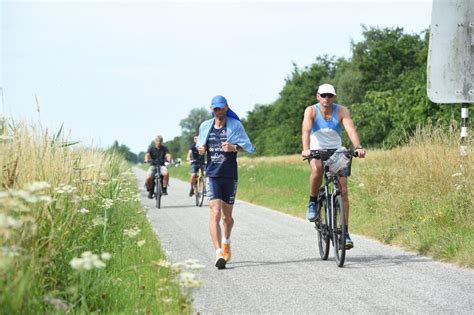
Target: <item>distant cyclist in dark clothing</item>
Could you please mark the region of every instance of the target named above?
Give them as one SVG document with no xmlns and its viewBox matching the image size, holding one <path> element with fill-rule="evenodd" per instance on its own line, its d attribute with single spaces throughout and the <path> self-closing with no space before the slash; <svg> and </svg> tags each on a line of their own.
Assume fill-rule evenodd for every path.
<svg viewBox="0 0 474 315">
<path fill-rule="evenodd" d="M 158 135 L 155 139 L 155 145 L 149 147 L 145 156 L 144 161 L 147 162 L 152 162 L 150 167 L 145 181 L 148 193 L 148 198 L 153 199 L 154 183 L 154 178 L 158 169 L 163 176 L 163 194 L 167 196 L 167 188 L 169 180 L 169 174 L 167 169 L 165 166 L 165 162 L 171 162 L 171 155 L 166 147 L 162 145 L 163 140 L 162 136 Z"/>
<path fill-rule="evenodd" d="M 196 175 L 199 171 L 200 164 L 203 168 L 204 166 L 204 156 L 199 155 L 198 148 L 197 150 L 196 145 L 198 137 L 194 135 L 193 143 L 188 150 L 187 161 L 189 161 L 191 165 L 190 174 L 191 172 L 190 183 L 191 186 L 189 194 L 190 197 L 194 195 L 194 187 L 196 184 Z"/>
<path fill-rule="evenodd" d="M 236 114 L 228 108 L 226 99 L 222 96 L 217 96 L 212 99 L 211 108 L 213 112 L 214 118 L 203 122 L 200 127 L 198 140 L 196 145 L 201 155 L 207 154 L 206 183 L 206 190 L 209 202 L 210 214 L 210 223 L 209 228 L 216 255 L 216 259 L 215 266 L 219 269 L 225 268 L 227 261 L 231 259 L 230 238 L 234 222 L 232 215 L 233 208 L 237 187 L 237 151 L 255 152 L 255 149 L 249 139 L 240 120 Z M 222 234 L 220 224 L 221 216 L 223 223 L 223 236 Z"/>
</svg>

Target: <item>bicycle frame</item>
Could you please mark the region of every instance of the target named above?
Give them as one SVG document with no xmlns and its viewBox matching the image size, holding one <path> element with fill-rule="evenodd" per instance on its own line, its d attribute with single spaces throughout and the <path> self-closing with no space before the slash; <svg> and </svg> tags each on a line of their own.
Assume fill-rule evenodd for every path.
<svg viewBox="0 0 474 315">
<path fill-rule="evenodd" d="M 334 217 L 335 217 L 334 212 L 334 201 L 336 196 L 340 195 L 339 182 L 338 175 L 327 176 L 327 166 L 325 166 L 323 161 L 324 173 L 323 177 L 324 179 L 324 186 L 320 188 L 323 189 L 323 193 L 321 197 L 321 190 L 319 198 L 322 197 L 325 203 L 325 209 L 328 210 L 325 217 L 326 220 L 325 225 L 331 228 L 329 232 L 335 231 L 337 222 L 335 222 Z M 334 240 L 330 232 L 330 237 L 333 247 L 334 245 Z"/>
</svg>

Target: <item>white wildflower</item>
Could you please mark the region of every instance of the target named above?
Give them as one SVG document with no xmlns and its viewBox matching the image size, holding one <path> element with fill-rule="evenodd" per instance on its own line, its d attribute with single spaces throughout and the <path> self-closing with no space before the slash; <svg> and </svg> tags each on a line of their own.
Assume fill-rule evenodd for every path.
<svg viewBox="0 0 474 315">
<path fill-rule="evenodd" d="M 52 202 L 54 200 L 49 196 L 41 195 L 43 196 L 38 196 L 38 200 L 39 202 L 43 202 L 47 203 L 47 204 Z"/>
<path fill-rule="evenodd" d="M 42 181 L 38 181 L 40 182 L 34 182 L 28 185 L 26 189 L 30 191 L 30 192 L 34 192 L 43 190 L 51 187 L 51 186 L 48 182 Z"/>
<path fill-rule="evenodd" d="M 107 253 L 102 253 L 100 256 L 89 251 L 87 251 L 83 253 L 82 252 L 81 257 L 76 257 L 71 260 L 69 264 L 72 268 L 80 271 L 85 270 L 91 270 L 95 268 L 100 269 L 106 267 L 105 261 L 110 259 L 111 255 Z"/>
<path fill-rule="evenodd" d="M 106 218 L 102 216 L 99 215 L 95 217 L 92 222 L 93 226 L 106 225 L 107 221 L 107 218 Z"/>
<path fill-rule="evenodd" d="M 70 264 L 70 266 L 74 269 L 78 269 L 78 270 L 82 268 L 83 260 L 82 258 L 78 258 L 76 257 L 72 259 L 69 264 Z"/>
<path fill-rule="evenodd" d="M 194 273 L 184 272 L 180 274 L 179 277 L 180 282 L 186 281 L 190 281 L 195 279 L 195 275 Z"/>
<path fill-rule="evenodd" d="M 181 286 L 188 289 L 197 288 L 201 286 L 202 284 L 202 282 L 197 280 L 195 274 L 187 272 L 184 272 L 180 274 L 178 279 Z"/>
<path fill-rule="evenodd" d="M 101 255 L 101 259 L 104 261 L 107 261 L 111 259 L 112 257 L 112 255 L 111 254 L 107 252 L 103 252 Z"/>
<path fill-rule="evenodd" d="M 189 270 L 191 270 L 195 271 L 203 269 L 205 266 L 201 264 L 195 263 L 196 264 L 192 264 L 187 266 Z"/>
<path fill-rule="evenodd" d="M 90 211 L 89 210 L 85 208 L 81 208 L 81 209 L 77 211 L 83 214 L 89 213 Z"/>
<path fill-rule="evenodd" d="M 124 235 L 128 236 L 129 238 L 133 238 L 137 236 L 141 231 L 142 230 L 137 227 L 136 226 L 130 229 L 124 229 Z"/>
<path fill-rule="evenodd" d="M 22 223 L 21 221 L 14 218 L 10 216 L 0 213 L 0 227 L 5 228 L 17 228 L 21 227 Z"/>
<path fill-rule="evenodd" d="M 459 172 L 457 173 L 452 174 L 452 177 L 455 177 L 462 176 L 462 173 Z"/>
<path fill-rule="evenodd" d="M 171 266 L 171 263 L 165 260 L 158 260 L 160 261 L 156 262 L 157 265 L 161 267 L 168 268 Z"/>
<path fill-rule="evenodd" d="M 363 187 L 366 185 L 363 183 L 361 183 L 357 186 L 359 187 Z"/>
<path fill-rule="evenodd" d="M 77 190 L 77 188 L 70 185 L 64 184 L 60 184 L 59 186 L 54 189 L 56 193 L 61 194 L 70 194 Z"/>
<path fill-rule="evenodd" d="M 146 242 L 146 240 L 141 240 L 137 242 L 137 246 L 139 247 L 142 247 Z"/>
<path fill-rule="evenodd" d="M 100 260 L 99 256 L 95 254 L 93 254 L 90 259 L 93 266 L 97 268 L 104 268 L 106 266 L 104 262 Z"/>
<path fill-rule="evenodd" d="M 76 203 L 77 204 L 81 202 L 82 200 L 83 199 L 79 196 L 74 196 L 72 199 L 73 203 Z"/>
<path fill-rule="evenodd" d="M 183 271 L 182 270 L 186 268 L 186 265 L 184 263 L 178 262 L 176 263 L 175 263 L 171 265 L 171 269 L 175 272 L 179 273 Z"/>
<path fill-rule="evenodd" d="M 23 190 L 16 190 L 11 192 L 11 195 L 20 199 L 23 199 L 25 202 L 30 203 L 34 203 L 38 202 L 38 197 L 31 193 L 31 192 Z"/>
<path fill-rule="evenodd" d="M 106 199 L 103 199 L 102 207 L 105 209 L 109 209 L 111 208 L 113 204 L 113 200 L 108 198 L 104 198 Z"/>
</svg>

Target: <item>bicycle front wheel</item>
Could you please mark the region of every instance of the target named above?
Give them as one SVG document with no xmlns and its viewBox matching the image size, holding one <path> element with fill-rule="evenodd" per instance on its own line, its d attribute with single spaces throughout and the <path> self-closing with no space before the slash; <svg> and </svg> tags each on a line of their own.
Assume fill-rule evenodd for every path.
<svg viewBox="0 0 474 315">
<path fill-rule="evenodd" d="M 328 258 L 330 247 L 330 235 L 328 227 L 328 219 L 326 206 L 323 207 L 324 202 L 320 199 L 318 202 L 318 206 L 320 210 L 320 220 L 315 222 L 315 227 L 318 233 L 318 244 L 320 256 L 322 260 L 327 260 Z"/>
<path fill-rule="evenodd" d="M 196 204 L 200 207 L 202 206 L 205 194 L 205 179 L 204 177 L 200 177 L 198 182 L 198 186 L 199 198 L 199 202 Z"/>
<path fill-rule="evenodd" d="M 157 179 L 155 183 L 155 190 L 156 208 L 160 209 L 159 208 L 161 207 L 161 203 L 162 189 L 161 180 Z"/>
<path fill-rule="evenodd" d="M 346 229 L 345 208 L 341 197 L 339 194 L 334 200 L 334 223 L 335 228 L 333 232 L 333 236 L 335 251 L 335 256 L 338 267 L 343 267 L 345 259 L 346 247 L 346 243 L 345 239 L 346 235 Z"/>
</svg>

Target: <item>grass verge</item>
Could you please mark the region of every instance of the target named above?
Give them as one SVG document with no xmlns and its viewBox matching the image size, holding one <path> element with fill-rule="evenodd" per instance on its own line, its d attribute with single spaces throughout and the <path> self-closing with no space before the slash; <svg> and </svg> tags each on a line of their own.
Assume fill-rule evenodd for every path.
<svg viewBox="0 0 474 315">
<path fill-rule="evenodd" d="M 161 249 L 160 245 L 145 216 L 146 210 L 141 207 L 135 179 L 123 159 L 97 150 L 88 149 L 64 140 L 60 132 L 52 135 L 41 127 L 4 121 L 0 121 L 0 166 L 1 170 L 0 195 L 0 314 L 44 314 L 69 312 L 88 313 L 191 313 L 189 290 L 199 285 L 193 274 L 180 272 L 186 269 L 200 269 L 196 261 L 170 265 Z"/>
</svg>

